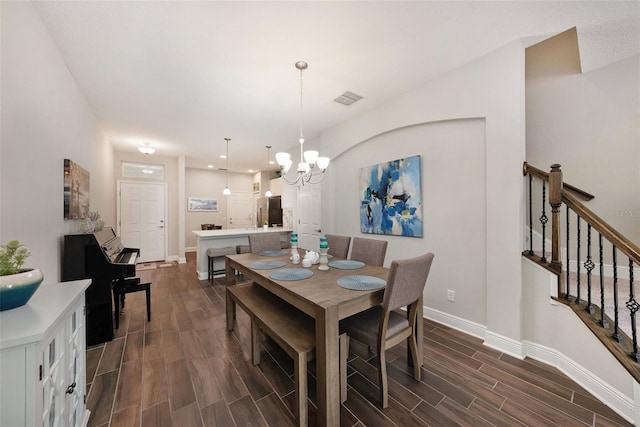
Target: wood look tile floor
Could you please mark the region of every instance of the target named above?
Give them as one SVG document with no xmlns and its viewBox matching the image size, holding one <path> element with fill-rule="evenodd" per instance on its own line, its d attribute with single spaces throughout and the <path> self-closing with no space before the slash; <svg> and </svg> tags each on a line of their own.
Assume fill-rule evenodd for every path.
<svg viewBox="0 0 640 427">
<path fill-rule="evenodd" d="M 293 361 L 268 338 L 263 342 L 261 365 L 253 367 L 250 357 L 250 326 L 248 317 L 239 308 L 234 333 L 227 333 L 225 326 L 224 281 L 216 279 L 213 283 L 197 280 L 195 272 L 195 253 L 188 253 L 186 264 L 138 272 L 143 280 L 152 282 L 151 321 L 147 323 L 144 292 L 129 294 L 114 341 L 87 349 L 88 408 L 91 412 L 88 426 L 226 426 L 293 426 Z M 375 357 L 353 340 L 349 359 L 348 398 L 341 408 L 341 426 L 600 426 L 631 425 L 558 370 L 531 359 L 520 360 L 483 346 L 481 340 L 425 319 L 424 358 L 421 381 L 414 380 L 406 364 L 406 348 L 398 346 L 387 353 L 390 390 L 389 408 L 380 411 L 377 406 Z M 310 426 L 316 425 L 314 364 L 309 363 Z"/>
</svg>

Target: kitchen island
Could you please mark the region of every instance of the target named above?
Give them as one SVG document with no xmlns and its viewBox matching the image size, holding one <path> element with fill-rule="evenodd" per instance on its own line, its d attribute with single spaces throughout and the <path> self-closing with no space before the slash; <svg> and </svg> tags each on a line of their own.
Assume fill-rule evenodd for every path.
<svg viewBox="0 0 640 427">
<path fill-rule="evenodd" d="M 250 234 L 273 233 L 279 233 L 281 241 L 288 242 L 290 233 L 294 230 L 288 228 L 276 227 L 269 227 L 265 230 L 264 228 L 245 228 L 231 229 L 209 230 L 196 230 L 192 232 L 197 236 L 197 245 L 196 266 L 198 278 L 205 281 L 208 277 L 208 266 L 207 249 L 212 248 L 221 248 L 229 246 L 236 247 L 236 245 L 249 245 L 248 237 Z M 224 269 L 224 259 L 215 260 L 214 270 Z"/>
</svg>

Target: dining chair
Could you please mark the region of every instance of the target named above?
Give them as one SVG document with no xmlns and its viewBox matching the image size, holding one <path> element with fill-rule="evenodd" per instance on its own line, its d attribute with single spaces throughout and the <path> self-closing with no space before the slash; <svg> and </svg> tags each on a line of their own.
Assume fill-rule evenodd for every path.
<svg viewBox="0 0 640 427">
<path fill-rule="evenodd" d="M 326 234 L 325 236 L 327 239 L 328 245 L 328 249 L 327 253 L 337 258 L 341 258 L 346 259 L 348 254 L 351 238 L 350 236 L 345 236 Z"/>
<path fill-rule="evenodd" d="M 385 240 L 380 240 L 354 237 L 351 249 L 350 259 L 360 261 L 370 265 L 383 266 L 388 242 Z"/>
<path fill-rule="evenodd" d="M 347 346 L 351 338 L 368 345 L 370 349 L 376 349 L 380 392 L 380 403 L 382 408 L 386 408 L 388 404 L 388 382 L 386 368 L 386 350 L 408 339 L 413 364 L 414 378 L 419 381 L 422 362 L 418 349 L 416 337 L 417 322 L 422 322 L 422 297 L 434 256 L 432 252 L 414 258 L 392 261 L 389 272 L 382 303 L 367 310 L 349 317 L 340 321 L 340 334 L 346 333 Z M 395 311 L 400 308 L 408 306 L 406 316 Z M 345 360 L 341 358 L 341 371 L 346 371 Z"/>
<path fill-rule="evenodd" d="M 279 233 L 258 233 L 254 234 L 248 234 L 249 244 L 249 248 L 251 253 L 259 253 L 266 250 L 281 250 L 280 237 Z"/>
</svg>

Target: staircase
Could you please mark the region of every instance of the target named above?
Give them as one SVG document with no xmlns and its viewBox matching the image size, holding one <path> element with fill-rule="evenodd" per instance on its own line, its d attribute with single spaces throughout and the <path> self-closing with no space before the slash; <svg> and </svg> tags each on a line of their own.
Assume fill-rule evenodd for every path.
<svg viewBox="0 0 640 427">
<path fill-rule="evenodd" d="M 553 273 L 557 278 L 557 301 L 570 307 L 636 381 L 640 384 L 640 356 L 637 333 L 636 314 L 640 307 L 635 291 L 634 272 L 640 263 L 640 248 L 608 224 L 578 200 L 589 201 L 595 196 L 563 182 L 560 165 L 554 164 L 548 173 L 525 163 L 522 170 L 528 184 L 527 222 L 528 226 L 528 247 L 523 251 L 522 255 Z"/>
</svg>

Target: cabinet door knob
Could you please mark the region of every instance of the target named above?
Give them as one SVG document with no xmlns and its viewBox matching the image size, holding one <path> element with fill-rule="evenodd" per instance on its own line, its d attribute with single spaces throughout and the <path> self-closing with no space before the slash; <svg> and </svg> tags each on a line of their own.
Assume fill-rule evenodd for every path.
<svg viewBox="0 0 640 427">
<path fill-rule="evenodd" d="M 66 394 L 72 394 L 74 391 L 76 386 L 76 382 L 75 381 L 70 385 L 69 385 L 66 391 Z"/>
</svg>

